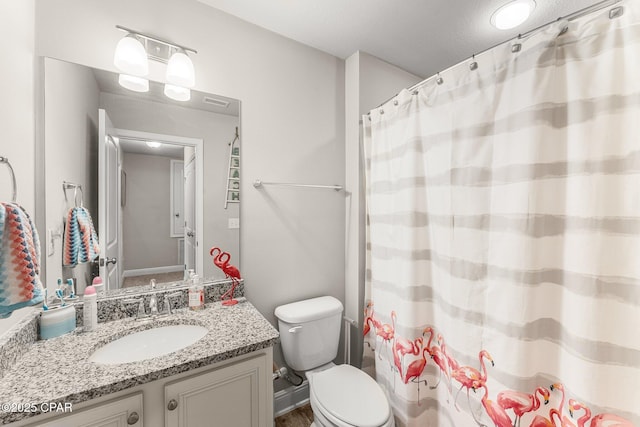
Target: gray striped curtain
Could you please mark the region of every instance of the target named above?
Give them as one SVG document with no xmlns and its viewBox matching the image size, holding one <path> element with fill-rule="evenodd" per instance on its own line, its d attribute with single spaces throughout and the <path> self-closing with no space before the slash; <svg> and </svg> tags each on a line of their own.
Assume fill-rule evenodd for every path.
<svg viewBox="0 0 640 427">
<path fill-rule="evenodd" d="M 398 425 L 417 426 L 640 426 L 640 1 L 630 0 L 570 22 L 559 21 L 530 37 L 502 45 L 478 57 L 475 71 L 465 62 L 441 74 L 442 83 L 430 78 L 417 93 L 404 92 L 365 118 L 364 140 L 367 202 L 367 266 L 364 367 L 387 390 Z"/>
</svg>

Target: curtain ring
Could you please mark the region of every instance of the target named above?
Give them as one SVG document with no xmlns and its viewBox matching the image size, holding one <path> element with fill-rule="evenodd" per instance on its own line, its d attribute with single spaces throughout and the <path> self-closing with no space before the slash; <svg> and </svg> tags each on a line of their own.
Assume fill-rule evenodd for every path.
<svg viewBox="0 0 640 427">
<path fill-rule="evenodd" d="M 436 82 L 438 85 L 442 85 L 444 81 L 442 77 L 441 78 L 439 73 L 438 72 Z"/>
<path fill-rule="evenodd" d="M 517 44 L 512 45 L 511 50 L 512 53 L 516 53 L 520 51 L 522 46 L 520 43 L 515 43 Z"/>
<path fill-rule="evenodd" d="M 397 99 L 393 101 L 393 105 L 396 106 L 398 105 L 398 103 Z"/>
</svg>

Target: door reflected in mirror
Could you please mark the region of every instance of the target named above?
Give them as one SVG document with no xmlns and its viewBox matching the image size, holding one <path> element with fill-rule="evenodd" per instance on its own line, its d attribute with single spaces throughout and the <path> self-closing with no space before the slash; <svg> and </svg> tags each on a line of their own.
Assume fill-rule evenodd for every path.
<svg viewBox="0 0 640 427">
<path fill-rule="evenodd" d="M 150 278 L 159 283 L 172 283 L 183 279 L 186 270 L 192 269 L 202 277 L 215 280 L 225 277 L 212 263 L 208 253 L 209 247 L 220 246 L 232 254 L 235 265 L 239 265 L 239 200 L 240 140 L 236 137 L 239 124 L 239 100 L 193 91 L 189 103 L 174 101 L 164 96 L 161 83 L 150 82 L 150 92 L 142 94 L 118 86 L 118 74 L 44 57 L 44 143 L 42 148 L 45 165 L 44 182 L 40 183 L 46 211 L 46 284 L 54 288 L 58 278 L 77 278 L 77 293 L 82 293 L 98 270 L 107 290 L 149 284 Z M 67 242 L 64 236 L 66 217 L 73 201 L 65 200 L 61 185 L 63 181 L 78 183 L 84 190 L 84 204 L 94 222 L 101 251 L 98 262 L 62 267 L 62 248 Z"/>
</svg>

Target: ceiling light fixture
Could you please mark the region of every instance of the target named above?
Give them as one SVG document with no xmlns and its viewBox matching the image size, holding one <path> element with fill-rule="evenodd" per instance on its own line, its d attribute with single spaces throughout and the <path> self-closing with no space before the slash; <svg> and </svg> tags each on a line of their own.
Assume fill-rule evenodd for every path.
<svg viewBox="0 0 640 427">
<path fill-rule="evenodd" d="M 166 75 L 166 82 L 164 90 L 165 95 L 172 99 L 180 101 L 186 101 L 190 99 L 190 88 L 195 86 L 195 73 L 193 64 L 187 52 L 198 53 L 193 49 L 189 48 L 151 36 L 120 26 L 115 27 L 127 33 L 118 43 L 114 57 L 114 64 L 118 70 L 122 72 L 119 77 L 119 84 L 128 89 L 139 92 L 148 92 L 150 83 L 144 78 L 149 72 L 149 59 L 167 64 Z"/>
<path fill-rule="evenodd" d="M 527 20 L 537 5 L 534 0 L 514 0 L 498 8 L 492 15 L 490 21 L 492 25 L 501 30 L 505 30 L 517 27 Z"/>
<path fill-rule="evenodd" d="M 162 144 L 160 142 L 152 141 L 146 141 L 146 145 L 151 148 L 159 148 Z"/>
</svg>

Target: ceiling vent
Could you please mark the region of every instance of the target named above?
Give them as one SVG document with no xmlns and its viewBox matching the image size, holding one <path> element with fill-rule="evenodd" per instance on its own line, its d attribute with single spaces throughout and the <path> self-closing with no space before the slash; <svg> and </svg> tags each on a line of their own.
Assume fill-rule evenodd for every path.
<svg viewBox="0 0 640 427">
<path fill-rule="evenodd" d="M 212 105 L 223 108 L 227 108 L 231 102 L 215 98 L 205 96 L 203 99 L 204 103 Z"/>
</svg>

